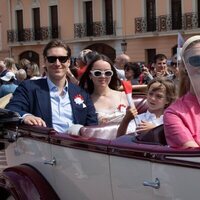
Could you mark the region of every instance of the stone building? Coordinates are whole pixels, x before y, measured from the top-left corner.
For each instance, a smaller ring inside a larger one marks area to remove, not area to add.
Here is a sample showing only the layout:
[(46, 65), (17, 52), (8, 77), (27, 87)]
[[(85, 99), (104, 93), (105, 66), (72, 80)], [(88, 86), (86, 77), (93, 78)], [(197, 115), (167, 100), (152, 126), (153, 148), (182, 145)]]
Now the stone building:
[(72, 50), (72, 54), (75, 58), (82, 49), (89, 48), (105, 54), (113, 60), (117, 54), (124, 52), (130, 56), (132, 61), (150, 63), (153, 57), (157, 53), (163, 53), (170, 57), (176, 52), (177, 44), (177, 35), (179, 31), (185, 39), (200, 32), (200, 0), (110, 0), (0, 0), (0, 59), (9, 56), (14, 57), (17, 63), (21, 58), (27, 58), (41, 65), (43, 62), (42, 51), (45, 44), (52, 38), (60, 38), (68, 43)]

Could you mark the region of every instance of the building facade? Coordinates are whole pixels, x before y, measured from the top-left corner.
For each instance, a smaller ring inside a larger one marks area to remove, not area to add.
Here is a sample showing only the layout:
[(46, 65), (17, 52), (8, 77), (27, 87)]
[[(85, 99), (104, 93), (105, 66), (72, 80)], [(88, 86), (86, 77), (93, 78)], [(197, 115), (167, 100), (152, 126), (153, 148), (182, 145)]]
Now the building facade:
[(53, 38), (59, 38), (68, 43), (72, 50), (72, 54), (75, 58), (82, 49), (89, 48), (105, 54), (113, 60), (117, 54), (124, 52), (130, 56), (132, 61), (150, 63), (153, 57), (157, 53), (165, 53), (169, 58), (176, 52), (178, 31), (182, 34), (185, 39), (195, 34), (199, 34), (200, 28), (200, 0), (139, 0), (0, 0), (0, 59), (10, 56), (14, 58), (17, 62), (24, 57), (41, 65), (43, 61), (42, 51), (46, 43)]

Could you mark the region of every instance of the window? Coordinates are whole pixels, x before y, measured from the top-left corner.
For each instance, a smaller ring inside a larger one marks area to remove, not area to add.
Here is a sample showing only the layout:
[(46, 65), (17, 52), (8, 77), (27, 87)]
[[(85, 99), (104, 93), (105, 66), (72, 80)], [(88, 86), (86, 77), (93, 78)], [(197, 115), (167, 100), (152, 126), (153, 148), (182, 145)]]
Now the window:
[(112, 0), (104, 0), (105, 10), (105, 14), (106, 30), (106, 34), (108, 35), (112, 35), (113, 33), (113, 9), (112, 11), (113, 7), (112, 4)]
[(57, 5), (53, 5), (55, 6), (50, 6), (50, 16), (51, 22), (52, 38), (58, 38), (58, 18)]
[(181, 0), (171, 0), (171, 5), (172, 21), (172, 30), (177, 30), (182, 29), (182, 17), (181, 4)]
[(24, 40), (24, 36), (23, 32), (24, 34), (23, 21), (23, 11), (21, 10), (16, 10), (16, 14), (17, 26), (17, 31), (18, 41), (23, 41)]
[(0, 20), (0, 52), (2, 49), (2, 24)]
[(200, 27), (200, 0), (197, 0), (197, 7), (198, 21), (198, 27)]
[(152, 64), (154, 59), (154, 57), (156, 54), (156, 49), (146, 49), (146, 54), (147, 62), (148, 64)]
[(155, 0), (146, 0), (146, 8), (147, 24), (147, 31), (156, 31), (156, 13)]
[(34, 35), (34, 39), (36, 40), (40, 40), (41, 38), (40, 23), (40, 8), (33, 8), (33, 23)]
[(92, 36), (93, 34), (93, 14), (92, 5), (92, 1), (88, 1), (86, 2), (85, 3), (85, 8), (86, 20), (85, 18), (86, 22), (86, 28), (87, 36)]

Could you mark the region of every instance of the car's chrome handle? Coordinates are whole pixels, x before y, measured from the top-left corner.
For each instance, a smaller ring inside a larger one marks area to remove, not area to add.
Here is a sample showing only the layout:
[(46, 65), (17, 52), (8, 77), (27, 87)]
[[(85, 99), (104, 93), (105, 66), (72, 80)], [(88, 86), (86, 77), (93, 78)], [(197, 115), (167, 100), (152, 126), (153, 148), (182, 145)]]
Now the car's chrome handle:
[(52, 160), (48, 160), (44, 161), (44, 164), (53, 165), (51, 166), (56, 165), (56, 160), (54, 156)]
[(155, 178), (155, 181), (144, 181), (143, 184), (144, 186), (148, 186), (154, 188), (155, 189), (159, 189), (160, 187), (160, 182), (158, 178)]

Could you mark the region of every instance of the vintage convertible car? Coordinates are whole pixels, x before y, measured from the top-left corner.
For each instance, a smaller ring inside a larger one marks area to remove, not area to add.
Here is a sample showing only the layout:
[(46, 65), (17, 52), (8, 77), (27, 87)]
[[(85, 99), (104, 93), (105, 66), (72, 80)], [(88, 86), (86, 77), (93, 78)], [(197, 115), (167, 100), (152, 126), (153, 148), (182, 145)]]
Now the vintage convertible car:
[[(117, 124), (111, 124), (106, 126), (86, 127), (82, 127), (79, 135), (61, 134), (51, 129), (24, 125), (19, 123), (19, 118), (12, 112), (5, 110), (0, 110), (0, 124), (1, 128), (0, 141), (0, 149), (5, 152), (6, 156), (7, 167), (0, 174), (0, 199), (38, 200), (36, 199), (53, 200), (61, 199), (64, 200), (126, 200), (134, 199), (141, 200), (179, 200), (198, 199), (200, 188), (200, 149), (189, 149), (185, 150), (173, 149), (166, 145), (162, 126), (158, 127), (147, 134), (142, 136), (136, 137), (134, 133), (116, 138)], [(140, 113), (146, 110), (146, 101), (144, 96), (136, 96), (135, 103)]]

